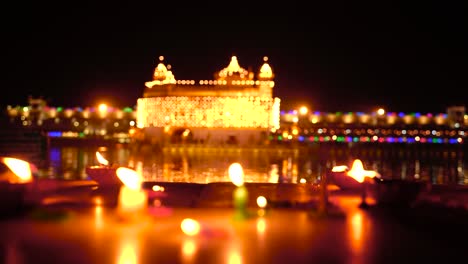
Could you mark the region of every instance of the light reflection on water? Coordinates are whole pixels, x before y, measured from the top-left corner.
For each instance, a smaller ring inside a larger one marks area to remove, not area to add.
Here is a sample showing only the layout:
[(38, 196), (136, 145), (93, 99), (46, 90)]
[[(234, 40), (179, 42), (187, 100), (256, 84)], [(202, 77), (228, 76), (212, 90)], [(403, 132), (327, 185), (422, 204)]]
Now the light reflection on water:
[[(363, 161), (365, 168), (378, 171), (384, 178), (416, 180), (426, 180), (436, 184), (468, 184), (467, 164), (462, 147), (441, 146), (433, 147), (410, 147), (403, 145), (369, 145), (314, 146), (307, 148), (277, 148), (263, 149), (219, 148), (173, 148), (162, 151), (140, 150), (136, 151), (125, 145), (117, 145), (113, 147), (81, 147), (71, 146), (51, 147), (44, 162), (39, 165), (42, 177), (72, 179), (87, 179), (85, 170), (87, 166), (98, 164), (94, 154), (98, 149), (110, 163), (131, 167), (141, 172), (146, 180), (161, 181), (207, 183), (211, 182), (230, 181), (226, 170), (232, 162), (240, 162), (244, 169), (246, 182), (268, 182), (277, 181), (298, 182), (302, 177), (309, 182), (318, 182), (322, 174), (328, 171), (335, 165), (350, 165), (353, 159), (359, 158)], [(275, 180), (275, 169), (278, 175)]]

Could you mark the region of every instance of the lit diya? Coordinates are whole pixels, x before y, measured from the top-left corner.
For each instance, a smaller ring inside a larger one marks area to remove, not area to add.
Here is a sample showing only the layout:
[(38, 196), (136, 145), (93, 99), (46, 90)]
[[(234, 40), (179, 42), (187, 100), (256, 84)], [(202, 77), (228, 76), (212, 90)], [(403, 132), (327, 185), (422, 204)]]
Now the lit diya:
[(31, 188), (33, 180), (33, 172), (37, 170), (35, 166), (27, 161), (11, 157), (0, 157), (0, 210), (4, 212), (20, 210), (26, 204), (25, 198), (27, 191)]
[(125, 219), (134, 218), (138, 215), (142, 213), (147, 207), (148, 201), (148, 196), (146, 191), (142, 188), (142, 184), (143, 180), (141, 175), (135, 171), (131, 169), (123, 167), (116, 168), (116, 173), (117, 177), (123, 184), (120, 188), (117, 205), (117, 209), (120, 217)]
[[(379, 178), (381, 177), (379, 173), (375, 171), (369, 170), (365, 170), (362, 161), (359, 159), (355, 159), (350, 170), (347, 166), (336, 166), (332, 168), (333, 176), (333, 180), (336, 185), (343, 189), (361, 189), (361, 202), (360, 207), (364, 208), (368, 207), (367, 200), (367, 191), (368, 179)], [(343, 171), (344, 175), (341, 173)]]
[(101, 153), (97, 151), (96, 156), (99, 165), (90, 166), (86, 168), (86, 172), (90, 179), (96, 182), (100, 185), (121, 185), (122, 183), (116, 176), (116, 171), (119, 166), (114, 166), (109, 165), (109, 161), (103, 157)]

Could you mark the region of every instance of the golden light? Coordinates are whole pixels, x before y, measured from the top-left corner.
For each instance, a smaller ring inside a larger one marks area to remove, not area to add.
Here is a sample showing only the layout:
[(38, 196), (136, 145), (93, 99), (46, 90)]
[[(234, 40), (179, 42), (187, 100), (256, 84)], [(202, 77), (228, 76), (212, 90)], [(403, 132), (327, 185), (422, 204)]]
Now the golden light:
[(191, 260), (197, 250), (197, 248), (196, 244), (193, 240), (189, 239), (191, 240), (185, 240), (182, 245), (182, 253), (184, 257), (187, 261)]
[(259, 234), (263, 234), (265, 232), (266, 228), (266, 222), (264, 218), (258, 218), (257, 220), (256, 227), (257, 231)]
[(122, 182), (125, 186), (132, 190), (136, 191), (141, 189), (142, 177), (135, 171), (131, 169), (123, 167), (119, 167), (116, 171), (117, 176)]
[(125, 213), (125, 217), (133, 217), (135, 212), (141, 211), (142, 209), (146, 208), (147, 204), (147, 193), (141, 188), (142, 178), (137, 172), (131, 169), (123, 167), (119, 167), (116, 171), (117, 176), (122, 182), (124, 184), (120, 189), (118, 200), (118, 209), (121, 213)]
[(377, 111), (377, 114), (380, 115), (380, 116), (385, 114), (385, 110), (383, 108), (379, 108)]
[(106, 113), (108, 109), (108, 108), (107, 104), (103, 103), (101, 103), (100, 105), (99, 103), (98, 109), (101, 114)]
[(152, 188), (153, 191), (158, 192), (164, 192), (165, 188), (162, 186), (158, 185), (154, 185)]
[(196, 235), (200, 232), (201, 228), (200, 224), (195, 220), (190, 218), (185, 218), (181, 223), (181, 229), (185, 235), (194, 236)]
[(263, 196), (258, 196), (257, 199), (257, 205), (261, 208), (265, 208), (267, 204), (267, 199)]
[(125, 241), (122, 246), (120, 250), (120, 253), (118, 259), (118, 264), (135, 264), (139, 263), (137, 254), (136, 250), (136, 246), (134, 241), (130, 240), (131, 241)]
[(109, 165), (109, 161), (104, 158), (101, 153), (97, 151), (96, 153), (96, 157), (99, 163), (100, 164), (105, 166)]
[(344, 165), (340, 165), (338, 166), (334, 166), (331, 171), (334, 172), (346, 172), (344, 171), (348, 170), (348, 166)]
[(230, 179), (234, 185), (238, 186), (238, 187), (243, 185), (244, 183), (244, 175), (242, 166), (238, 163), (234, 163), (230, 165), (228, 171)]
[(300, 106), (299, 113), (302, 115), (306, 115), (308, 112), (308, 108), (306, 106), (302, 106), (301, 108)]
[(301, 185), (302, 184), (303, 184), (307, 182), (306, 179), (302, 178), (300, 180)]
[(380, 174), (375, 171), (369, 170), (365, 170), (362, 161), (359, 159), (355, 159), (353, 162), (351, 169), (347, 172), (347, 175), (353, 178), (359, 182), (361, 183), (364, 182), (366, 176), (371, 178), (380, 176)]
[(32, 177), (31, 164), (28, 162), (20, 159), (8, 157), (3, 157), (5, 158), (2, 158), (3, 163), (11, 170), (16, 177), (9, 180), (10, 181), (14, 183), (21, 183), (30, 182), (34, 179)]

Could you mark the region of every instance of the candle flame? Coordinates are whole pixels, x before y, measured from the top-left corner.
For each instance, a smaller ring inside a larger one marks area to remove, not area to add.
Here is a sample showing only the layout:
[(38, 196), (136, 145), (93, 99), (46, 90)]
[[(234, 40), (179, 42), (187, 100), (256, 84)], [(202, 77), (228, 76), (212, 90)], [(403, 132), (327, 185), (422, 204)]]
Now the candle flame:
[(142, 178), (140, 174), (139, 174), (135, 171), (131, 169), (123, 167), (119, 167), (116, 171), (116, 174), (121, 181), (126, 186), (130, 189), (134, 190), (138, 190), (141, 188)]
[(234, 185), (238, 186), (238, 187), (243, 185), (244, 183), (244, 175), (242, 166), (238, 163), (234, 163), (230, 165), (228, 170), (230, 179)]
[(332, 172), (346, 172), (344, 171), (348, 170), (348, 166), (344, 165), (338, 165), (340, 166), (335, 166), (332, 168)]
[(96, 153), (96, 157), (99, 163), (105, 166), (109, 165), (109, 161), (104, 158), (101, 153), (97, 151)]
[(31, 182), (33, 178), (32, 177), (31, 165), (29, 162), (19, 159), (9, 157), (6, 157), (2, 158), (3, 163), (10, 169), (17, 178), (11, 181), (16, 182)]
[(365, 177), (369, 177), (371, 178), (381, 176), (375, 171), (369, 170), (365, 170), (362, 161), (358, 159), (355, 159), (352, 165), (352, 167), (347, 173), (347, 175), (355, 179), (360, 183), (364, 182)]

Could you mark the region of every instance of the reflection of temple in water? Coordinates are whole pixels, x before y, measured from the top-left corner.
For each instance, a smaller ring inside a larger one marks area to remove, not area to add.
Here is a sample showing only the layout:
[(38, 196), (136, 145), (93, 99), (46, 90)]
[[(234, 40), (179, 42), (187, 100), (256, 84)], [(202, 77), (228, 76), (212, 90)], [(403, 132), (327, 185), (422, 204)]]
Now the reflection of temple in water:
[(280, 120), (280, 98), (272, 98), (274, 83), (272, 70), (265, 57), (264, 62), (257, 73), (245, 69), (240, 66), (236, 56), (233, 56), (228, 66), (215, 73), (214, 80), (176, 80), (169, 65), (165, 65), (161, 56), (160, 61), (155, 68), (152, 81), (146, 82), (143, 97), (137, 100), (137, 125), (139, 129), (133, 137), (137, 140), (147, 140), (153, 143), (181, 143), (232, 144), (241, 145), (261, 143), (266, 140), (271, 129), (278, 129)]

